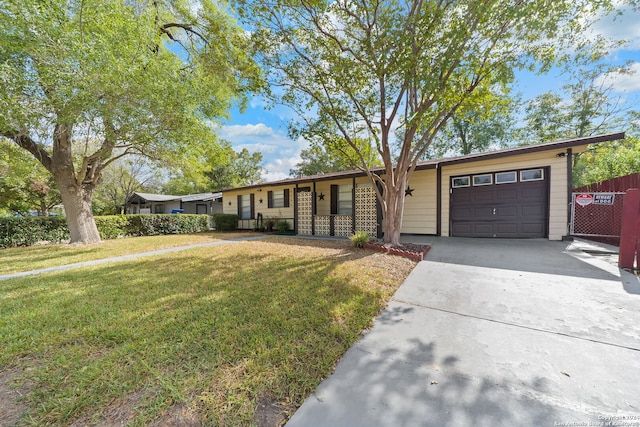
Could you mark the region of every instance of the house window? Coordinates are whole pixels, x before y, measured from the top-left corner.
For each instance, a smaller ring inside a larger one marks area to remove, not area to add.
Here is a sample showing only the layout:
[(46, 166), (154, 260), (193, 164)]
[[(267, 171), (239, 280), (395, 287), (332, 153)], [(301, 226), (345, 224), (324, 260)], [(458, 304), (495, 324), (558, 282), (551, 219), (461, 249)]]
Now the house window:
[(469, 187), (470, 185), (470, 179), (467, 175), (466, 177), (461, 177), (453, 178), (452, 181), (452, 188)]
[(289, 201), (290, 197), (289, 195), (290, 189), (283, 189), (285, 190), (273, 191), (268, 191), (268, 208), (282, 208), (291, 206)]
[(496, 184), (511, 183), (513, 183), (517, 181), (517, 175), (515, 171), (510, 171), (512, 172), (507, 172), (497, 173), (495, 178)]
[(351, 184), (346, 184), (344, 185), (331, 185), (331, 214), (351, 215), (353, 211), (353, 188)]
[(353, 201), (352, 192), (352, 185), (339, 185), (338, 198), (338, 214), (345, 215), (352, 215), (352, 199)]
[(491, 185), (492, 183), (492, 174), (486, 174), (482, 175), (479, 175), (473, 176), (473, 185), (476, 186)]
[(243, 219), (244, 220), (249, 219), (253, 219), (254, 209), (254, 199), (253, 194), (247, 194), (245, 195), (238, 195), (237, 202), (238, 200), (238, 215), (239, 219)]
[(164, 205), (162, 204), (156, 204), (158, 205), (154, 205), (154, 213), (156, 214), (160, 214), (164, 213)]
[(534, 169), (532, 170), (525, 170), (520, 172), (520, 180), (521, 182), (530, 181), (534, 181), (543, 180), (544, 178), (543, 170), (541, 169)]

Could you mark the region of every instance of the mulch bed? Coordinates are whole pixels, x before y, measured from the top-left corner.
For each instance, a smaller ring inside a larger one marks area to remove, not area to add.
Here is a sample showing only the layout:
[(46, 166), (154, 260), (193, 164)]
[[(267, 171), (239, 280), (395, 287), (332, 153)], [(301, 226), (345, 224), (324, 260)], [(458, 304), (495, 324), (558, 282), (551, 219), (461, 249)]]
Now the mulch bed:
[(430, 245), (424, 245), (409, 243), (402, 243), (399, 245), (384, 245), (381, 243), (374, 242), (372, 243), (368, 243), (364, 245), (364, 249), (370, 249), (395, 255), (403, 256), (418, 261), (422, 261), (424, 257), (431, 247)]

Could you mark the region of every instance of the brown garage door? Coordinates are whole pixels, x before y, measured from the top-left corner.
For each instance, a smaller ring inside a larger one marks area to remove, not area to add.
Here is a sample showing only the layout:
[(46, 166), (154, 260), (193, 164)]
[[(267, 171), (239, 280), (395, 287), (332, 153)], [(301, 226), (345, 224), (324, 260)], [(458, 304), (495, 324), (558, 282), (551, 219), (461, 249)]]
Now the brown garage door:
[(536, 168), (534, 169), (518, 170), (452, 177), (450, 209), (451, 215), (451, 235), (461, 237), (535, 238), (547, 237), (548, 209), (548, 168)]

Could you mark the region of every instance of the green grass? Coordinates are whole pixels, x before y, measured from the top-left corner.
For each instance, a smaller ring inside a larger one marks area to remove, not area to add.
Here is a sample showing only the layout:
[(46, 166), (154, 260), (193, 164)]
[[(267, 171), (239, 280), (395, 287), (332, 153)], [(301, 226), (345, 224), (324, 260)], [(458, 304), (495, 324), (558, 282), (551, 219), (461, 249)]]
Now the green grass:
[(406, 259), (351, 248), (349, 242), (308, 241), (292, 238), (274, 237), (264, 241), (243, 242), (82, 269), (0, 283), (0, 373), (18, 372), (12, 383), (24, 393), (24, 412), (18, 423), (25, 425), (45, 425), (94, 424), (108, 420), (142, 426), (183, 409), (205, 425), (255, 425), (258, 402), (276, 403), (284, 410), (293, 410), (328, 375), (339, 358), (367, 326), (416, 263)]
[(122, 239), (106, 240), (97, 245), (77, 246), (66, 244), (0, 249), (0, 275), (44, 268), (141, 252), (191, 244), (204, 243), (235, 238), (241, 236), (249, 236), (249, 233), (224, 233), (208, 232), (204, 233), (157, 236), (135, 237)]

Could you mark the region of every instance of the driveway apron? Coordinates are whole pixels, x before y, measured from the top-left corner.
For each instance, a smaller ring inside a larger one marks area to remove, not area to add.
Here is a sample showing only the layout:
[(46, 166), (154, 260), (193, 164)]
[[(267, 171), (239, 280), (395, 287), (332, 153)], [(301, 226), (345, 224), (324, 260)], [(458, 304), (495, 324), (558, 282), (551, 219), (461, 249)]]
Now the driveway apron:
[(558, 426), (565, 425), (640, 426), (640, 282), (638, 278), (583, 251), (580, 243), (527, 240), (428, 238), (433, 247), (424, 261), (420, 262), (375, 321), (373, 326), (345, 355), (331, 376), (324, 381), (289, 421), (288, 427), (309, 426)]

